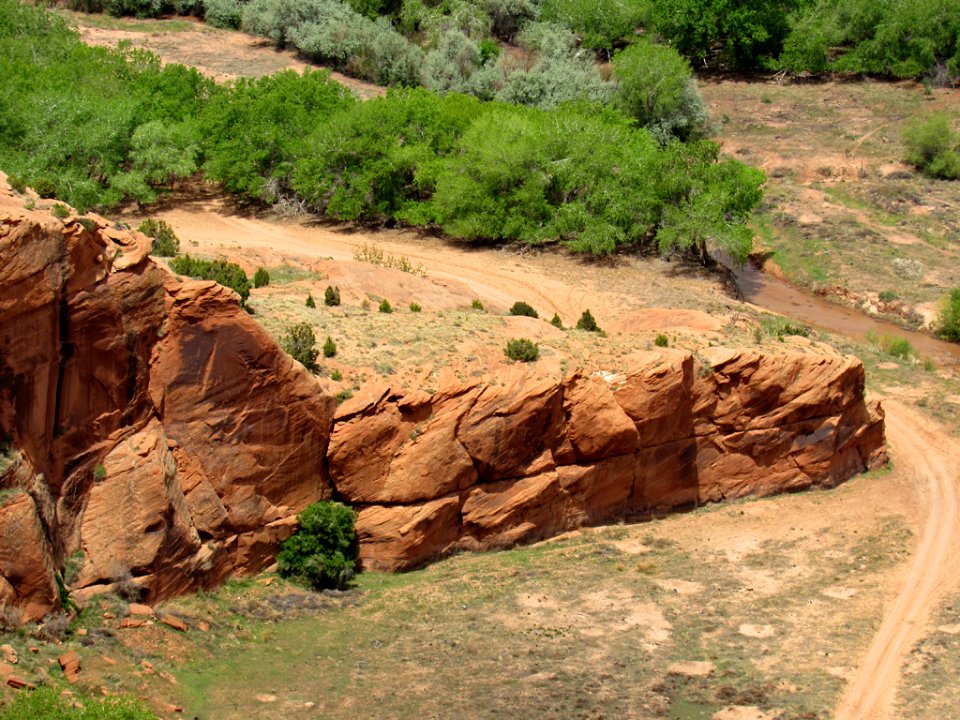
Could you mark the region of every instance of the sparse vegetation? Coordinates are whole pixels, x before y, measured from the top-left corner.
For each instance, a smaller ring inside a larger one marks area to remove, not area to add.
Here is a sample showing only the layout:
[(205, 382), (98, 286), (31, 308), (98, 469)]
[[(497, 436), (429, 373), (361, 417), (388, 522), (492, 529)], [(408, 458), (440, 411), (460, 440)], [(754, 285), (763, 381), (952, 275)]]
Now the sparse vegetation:
[(354, 526), (355, 515), (353, 510), (337, 502), (322, 501), (309, 506), (298, 515), (298, 532), (285, 541), (277, 558), (278, 569), (281, 576), (294, 579), (318, 590), (326, 588), (346, 589), (355, 575), (358, 547)]
[(316, 348), (316, 340), (311, 324), (304, 322), (289, 326), (286, 333), (280, 342), (284, 349), (291, 357), (299, 362), (309, 371), (315, 372), (319, 369), (316, 360), (319, 354)]
[(409, 306), (409, 310), (413, 313), (417, 313), (421, 312), (422, 308), (419, 304), (415, 302), (411, 302)]
[(392, 306), (386, 298), (383, 298), (379, 304), (378, 309), (380, 313), (386, 313), (388, 314), (393, 312)]
[(137, 230), (152, 239), (151, 254), (160, 257), (171, 257), (176, 256), (180, 249), (180, 243), (172, 227), (166, 221), (149, 218), (140, 224)]
[(914, 355), (914, 350), (912, 345), (908, 339), (887, 335), (879, 335), (871, 330), (866, 333), (866, 340), (872, 345), (888, 355), (908, 362)]
[(657, 334), (654, 342), (655, 346), (665, 348), (669, 346), (669, 340), (668, 336), (662, 333)]
[(483, 312), (485, 309), (483, 303), (478, 299), (473, 299), (471, 302), (471, 309)]
[(308, 292), (307, 297), (305, 301), (305, 305), (307, 308), (316, 309), (316, 302), (311, 293)]
[(524, 316), (534, 318), (539, 318), (537, 311), (529, 304), (523, 301), (516, 301), (509, 311), (509, 314), (513, 316)]
[(57, 203), (52, 206), (51, 210), (51, 214), (56, 218), (62, 220), (67, 218), (70, 216), (70, 212), (68, 208), (63, 204)]
[(103, 464), (97, 464), (94, 468), (93, 473), (94, 481), (101, 482), (107, 478), (107, 470)]
[(558, 313), (555, 313), (553, 317), (550, 322), (551, 325), (559, 329), (563, 329), (562, 321)]
[(539, 348), (535, 343), (526, 338), (509, 339), (504, 351), (506, 356), (513, 361), (526, 362), (534, 362), (539, 356)]

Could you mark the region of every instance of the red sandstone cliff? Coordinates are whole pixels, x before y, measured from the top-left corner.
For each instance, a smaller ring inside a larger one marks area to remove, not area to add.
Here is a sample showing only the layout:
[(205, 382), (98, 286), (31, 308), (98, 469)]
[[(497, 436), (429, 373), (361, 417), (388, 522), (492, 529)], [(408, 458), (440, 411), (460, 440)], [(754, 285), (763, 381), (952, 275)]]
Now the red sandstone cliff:
[(148, 240), (141, 235), (114, 229), (99, 216), (56, 220), (47, 213), (24, 211), (13, 197), (0, 193), (0, 437), (17, 449), (0, 479), (0, 604), (20, 609), (24, 619), (37, 619), (58, 601), (53, 571), (78, 552), (83, 552), (83, 565), (74, 587), (78, 594), (133, 576), (154, 600), (218, 582), (234, 572), (255, 571), (272, 562), (278, 544), (293, 531), (296, 514), (308, 504), (331, 494), (325, 467), (325, 453), (335, 401), (240, 308), (234, 293), (211, 282), (179, 282), (148, 259)]
[(407, 568), (454, 550), (504, 546), (620, 516), (732, 497), (833, 484), (884, 460), (882, 413), (863, 402), (863, 367), (857, 360), (812, 346), (778, 354), (712, 348), (704, 364), (684, 351), (653, 351), (627, 376), (606, 378), (578, 372), (563, 379), (538, 379), (522, 368), (488, 383), (443, 387), (438, 392), (373, 390), (340, 406), (240, 308), (233, 293), (209, 282), (179, 282), (149, 260), (145, 237), (113, 228), (97, 216), (56, 220), (45, 213), (27, 211), (0, 189), (0, 441), (0, 607), (14, 607), (26, 620), (40, 617), (58, 604), (55, 572), (80, 551), (83, 565), (72, 590), (79, 599), (132, 576), (154, 600), (217, 583), (234, 572), (253, 572), (271, 563), (280, 543), (294, 530), (296, 514), (309, 503), (335, 494), (357, 507), (362, 559), (367, 568)]
[(863, 404), (863, 367), (857, 359), (822, 350), (776, 354), (711, 348), (705, 366), (684, 351), (654, 351), (631, 375), (607, 378), (576, 373), (561, 381), (538, 380), (521, 371), (501, 384), (449, 388), (432, 395), (383, 391), (344, 404), (337, 412), (329, 453), (331, 478), (343, 498), (359, 507), (358, 531), (365, 568), (396, 569), (413, 566), (451, 550), (491, 548), (545, 537), (564, 530), (617, 517), (754, 494), (763, 495), (817, 485), (830, 486), (884, 461), (882, 410)]

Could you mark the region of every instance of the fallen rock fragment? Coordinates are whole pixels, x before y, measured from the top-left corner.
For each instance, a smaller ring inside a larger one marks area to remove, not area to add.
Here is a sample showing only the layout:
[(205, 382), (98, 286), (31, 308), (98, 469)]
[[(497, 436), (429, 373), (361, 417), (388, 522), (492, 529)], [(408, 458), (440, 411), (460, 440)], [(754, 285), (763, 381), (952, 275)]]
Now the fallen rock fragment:
[(146, 620), (142, 618), (124, 618), (118, 625), (118, 629), (129, 629), (141, 627), (147, 624)]
[(16, 650), (10, 644), (5, 644), (0, 646), (0, 650), (6, 662), (12, 665), (18, 664), (19, 660)]
[(128, 608), (131, 615), (140, 616), (154, 616), (154, 611), (152, 607), (143, 604), (135, 603), (131, 603)]
[(35, 686), (22, 679), (22, 678), (11, 676), (6, 679), (6, 685), (14, 689), (20, 690), (26, 688), (30, 689), (34, 689)]
[(161, 614), (158, 618), (159, 622), (173, 629), (184, 633), (188, 628), (185, 622), (174, 616), (169, 614)]
[(68, 682), (72, 684), (76, 682), (79, 676), (80, 668), (80, 659), (78, 655), (75, 651), (71, 650), (59, 657), (58, 661)]

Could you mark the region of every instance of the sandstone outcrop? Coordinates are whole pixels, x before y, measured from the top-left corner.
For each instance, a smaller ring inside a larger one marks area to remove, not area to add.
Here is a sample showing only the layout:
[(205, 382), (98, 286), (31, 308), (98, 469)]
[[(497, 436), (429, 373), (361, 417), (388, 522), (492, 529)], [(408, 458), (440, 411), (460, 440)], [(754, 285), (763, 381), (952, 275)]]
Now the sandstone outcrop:
[(295, 528), (296, 514), (308, 504), (331, 494), (325, 467), (325, 452), (335, 400), (241, 308), (234, 293), (212, 282), (180, 282), (148, 258), (149, 240), (140, 234), (118, 229), (96, 215), (55, 220), (49, 213), (24, 210), (12, 195), (0, 192), (0, 439), (23, 457), (0, 474), (0, 488), (12, 493), (0, 503), (0, 605), (11, 606), (26, 620), (39, 618), (58, 604), (55, 572), (64, 569), (67, 559), (82, 552), (82, 565), (72, 587), (78, 599), (117, 582), (134, 582), (152, 600), (217, 583), (232, 573), (256, 571), (272, 562), (279, 545)]
[(811, 342), (778, 353), (710, 348), (702, 357), (667, 348), (638, 357), (629, 375), (577, 371), (564, 377), (542, 377), (522, 366), (481, 381), (443, 385), (435, 392), (374, 386), (340, 405), (241, 308), (234, 293), (212, 282), (179, 281), (148, 257), (148, 240), (94, 215), (57, 220), (45, 212), (27, 210), (0, 186), (0, 606), (23, 620), (35, 620), (58, 606), (62, 572), (79, 602), (104, 589), (139, 590), (150, 603), (219, 582), (232, 574), (254, 572), (272, 563), (279, 546), (296, 528), (296, 513), (319, 499), (336, 497), (356, 507), (362, 560), (365, 568), (408, 569), (455, 550), (494, 548), (539, 538), (582, 525), (750, 494), (766, 494), (837, 482), (884, 461), (882, 411), (864, 404), (862, 364)]
[(444, 388), (432, 396), (383, 388), (338, 409), (329, 448), (331, 479), (344, 498), (359, 507), (358, 530), (364, 567), (391, 570), (411, 567), (454, 550), (499, 547), (540, 538), (581, 525), (752, 494), (761, 495), (837, 483), (858, 472), (885, 462), (882, 409), (863, 403), (863, 368), (859, 361), (811, 344), (773, 355), (753, 350), (710, 349), (701, 359), (679, 350), (651, 351), (633, 372), (624, 376), (574, 374), (562, 380), (545, 380), (524, 372), (513, 374), (506, 383)]

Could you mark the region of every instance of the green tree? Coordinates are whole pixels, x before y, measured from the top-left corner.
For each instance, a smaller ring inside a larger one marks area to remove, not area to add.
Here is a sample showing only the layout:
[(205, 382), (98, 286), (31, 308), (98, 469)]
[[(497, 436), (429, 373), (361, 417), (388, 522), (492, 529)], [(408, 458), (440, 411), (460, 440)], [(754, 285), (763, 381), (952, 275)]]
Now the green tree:
[(330, 358), (334, 357), (337, 353), (337, 347), (335, 343), (331, 337), (327, 336), (326, 340), (323, 346), (323, 354), (325, 358)]
[(941, 337), (952, 342), (960, 342), (960, 288), (954, 288), (944, 300), (939, 313), (937, 326)]
[(171, 226), (163, 220), (148, 218), (138, 227), (138, 231), (152, 238), (151, 254), (160, 257), (171, 257), (176, 256), (180, 248), (180, 243)]
[(255, 288), (260, 288), (268, 286), (270, 282), (269, 272), (263, 267), (257, 269), (254, 275), (253, 282)]
[(290, 356), (299, 362), (309, 371), (316, 372), (319, 368), (316, 361), (318, 354), (316, 347), (316, 339), (312, 328), (309, 323), (303, 322), (289, 326), (285, 335), (281, 341), (281, 345)]
[(328, 286), (326, 287), (324, 295), (324, 304), (327, 306), (339, 306), (341, 302), (340, 292), (338, 287)]
[(355, 575), (358, 552), (358, 544), (354, 527), (356, 517), (353, 510), (337, 502), (322, 501), (309, 506), (298, 515), (298, 531), (284, 542), (277, 557), (278, 569), (281, 576), (295, 579), (315, 589), (333, 588), (345, 589)]
[(582, 330), (590, 332), (602, 332), (590, 310), (586, 308), (583, 312), (576, 325), (576, 328)]
[(704, 136), (708, 117), (706, 107), (697, 89), (689, 63), (673, 48), (639, 40), (614, 56), (613, 65), (617, 84), (616, 104), (625, 112), (651, 131), (663, 145), (673, 138), (685, 140)]
[(758, 67), (771, 58), (778, 56), (790, 28), (789, 14), (805, 0), (654, 0), (654, 23), (656, 31), (683, 55), (700, 67), (743, 69)]

